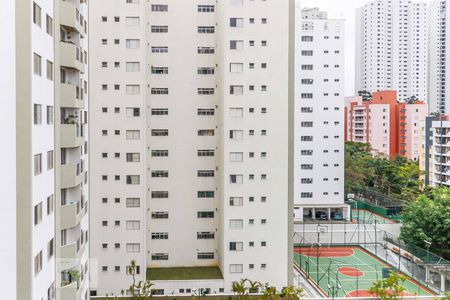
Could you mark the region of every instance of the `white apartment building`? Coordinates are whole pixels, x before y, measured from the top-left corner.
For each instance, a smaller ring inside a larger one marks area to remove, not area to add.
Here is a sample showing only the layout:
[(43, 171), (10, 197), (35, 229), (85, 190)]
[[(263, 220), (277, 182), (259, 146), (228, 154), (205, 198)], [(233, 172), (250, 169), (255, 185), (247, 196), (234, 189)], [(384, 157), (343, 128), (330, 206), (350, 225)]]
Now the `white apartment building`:
[[(87, 53), (80, 49), (87, 49), (86, 21), (88, 7), (84, 1), (72, 0), (53, 2), (38, 0), (8, 1), (2, 2), (0, 34), (5, 40), (0, 48), (2, 65), (6, 74), (1, 81), (5, 105), (1, 112), (0, 121), (3, 126), (2, 137), (5, 143), (1, 151), (2, 162), (8, 171), (2, 177), (2, 192), (0, 198), (1, 214), (0, 225), (4, 239), (0, 245), (0, 261), (3, 267), (0, 273), (0, 294), (17, 300), (66, 299), (88, 299), (87, 261), (88, 257), (86, 248), (88, 223), (86, 209), (83, 205), (87, 200), (86, 169), (87, 151), (85, 138), (79, 129), (87, 119), (85, 109), (87, 90), (86, 61)], [(72, 80), (71, 85), (65, 80)]]
[(356, 10), (356, 47), (355, 64), (356, 72), (355, 93), (365, 90), (371, 92), (375, 91), (392, 90), (398, 91), (398, 101), (404, 101), (413, 96), (422, 101), (426, 101), (428, 88), (428, 8), (426, 3), (416, 2), (409, 0), (374, 0)]
[[(293, 58), (293, 41), (292, 30), (294, 6), (292, 0), (225, 0), (181, 1), (177, 0), (121, 1), (91, 0), (90, 5), (90, 64), (91, 68), (90, 107), (92, 123), (90, 127), (91, 186), (90, 193), (91, 202), (90, 213), (96, 217), (91, 222), (91, 295), (117, 294), (130, 286), (131, 278), (127, 273), (127, 267), (133, 259), (138, 266), (139, 280), (145, 279), (147, 270), (157, 294), (178, 294), (230, 292), (232, 282), (245, 278), (269, 283), (280, 288), (291, 282), (292, 230), (292, 151), (293, 93), (290, 63)], [(195, 268), (196, 273), (212, 272), (201, 281), (198, 277), (180, 278), (185, 273), (181, 267)]]
[(450, 5), (444, 0), (435, 0), (430, 3), (429, 12), (429, 86), (429, 91), (428, 95), (429, 111), (434, 113), (449, 114), (450, 112), (450, 107), (447, 103), (446, 99), (450, 91), (450, 82), (446, 79), (450, 76), (447, 57), (449, 56), (450, 30), (450, 25), (446, 17), (450, 12)]
[(344, 218), (349, 216), (349, 211), (344, 202), (344, 56), (345, 20), (329, 19), (326, 13), (321, 11), (317, 8), (302, 8), (297, 2), (296, 13), (296, 26), (295, 101), (295, 155), (294, 192), (295, 220), (302, 220), (306, 217), (314, 219), (319, 211), (326, 213), (329, 220), (335, 213), (340, 213)]

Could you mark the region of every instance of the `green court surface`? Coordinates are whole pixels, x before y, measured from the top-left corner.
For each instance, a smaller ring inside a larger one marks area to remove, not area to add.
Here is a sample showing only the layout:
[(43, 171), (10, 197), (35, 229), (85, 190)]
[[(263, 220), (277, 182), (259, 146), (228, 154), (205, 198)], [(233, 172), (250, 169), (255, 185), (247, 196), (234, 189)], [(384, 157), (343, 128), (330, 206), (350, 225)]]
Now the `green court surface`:
[[(296, 247), (294, 250), (294, 258), (296, 263), (300, 266), (303, 273), (317, 286), (330, 297), (363, 297), (372, 296), (368, 291), (375, 281), (383, 278), (383, 268), (386, 274), (390, 266), (359, 247), (356, 246), (352, 247), (322, 247), (316, 248)], [(421, 296), (434, 295), (434, 293), (411, 279), (408, 278), (402, 285), (406, 288), (403, 296), (416, 295)]]
[(358, 209), (360, 210), (353, 209), (352, 212), (352, 218), (353, 222), (357, 222), (358, 220), (362, 223), (369, 224), (374, 224), (376, 219), (378, 224), (387, 224), (389, 223), (394, 224), (395, 222), (382, 216), (367, 210)]

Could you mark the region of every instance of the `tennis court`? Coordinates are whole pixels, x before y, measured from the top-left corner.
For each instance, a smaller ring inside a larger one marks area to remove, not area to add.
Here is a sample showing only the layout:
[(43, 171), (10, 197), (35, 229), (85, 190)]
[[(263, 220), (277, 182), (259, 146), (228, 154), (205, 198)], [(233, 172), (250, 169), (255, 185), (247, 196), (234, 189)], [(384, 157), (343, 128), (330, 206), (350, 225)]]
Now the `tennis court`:
[[(300, 266), (303, 273), (317, 285), (326, 294), (330, 297), (362, 297), (371, 296), (368, 290), (375, 281), (383, 278), (383, 272), (388, 273), (391, 266), (383, 262), (358, 246), (351, 247), (295, 247), (294, 252), (295, 262)], [(414, 295), (422, 296), (429, 295), (434, 295), (434, 293), (409, 278), (402, 284), (406, 289), (403, 296)]]
[(353, 209), (352, 212), (352, 216), (353, 222), (357, 222), (358, 220), (362, 223), (369, 224), (374, 224), (376, 219), (378, 224), (389, 224), (387, 223), (393, 224), (396, 222), (375, 213), (371, 212), (367, 210), (361, 209), (355, 210), (357, 209)]

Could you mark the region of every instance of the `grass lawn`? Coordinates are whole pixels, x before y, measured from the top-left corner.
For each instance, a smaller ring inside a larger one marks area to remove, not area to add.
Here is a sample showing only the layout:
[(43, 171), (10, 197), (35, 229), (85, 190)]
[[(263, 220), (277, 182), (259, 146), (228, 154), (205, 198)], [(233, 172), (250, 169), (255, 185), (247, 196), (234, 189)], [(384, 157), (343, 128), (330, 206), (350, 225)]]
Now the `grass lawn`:
[(148, 268), (146, 274), (147, 280), (185, 280), (208, 279), (223, 279), (223, 277), (219, 267), (175, 267), (173, 268)]

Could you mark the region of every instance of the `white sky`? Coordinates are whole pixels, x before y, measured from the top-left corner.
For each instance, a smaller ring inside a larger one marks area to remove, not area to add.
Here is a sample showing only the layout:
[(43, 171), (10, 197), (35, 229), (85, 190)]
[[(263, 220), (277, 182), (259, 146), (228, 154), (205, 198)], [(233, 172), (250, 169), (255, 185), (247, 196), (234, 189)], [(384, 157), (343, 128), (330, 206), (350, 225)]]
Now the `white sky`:
[[(346, 76), (346, 91), (345, 89), (346, 96), (350, 96), (354, 94), (354, 86), (355, 48), (355, 9), (369, 2), (369, 0), (298, 0), (302, 7), (317, 7), (324, 11), (327, 11), (329, 18), (333, 18), (346, 19), (345, 25), (346, 27), (346, 33), (345, 37), (346, 41), (346, 50), (345, 48), (346, 56), (345, 66)], [(430, 2), (430, 0), (423, 0), (417, 2)]]

